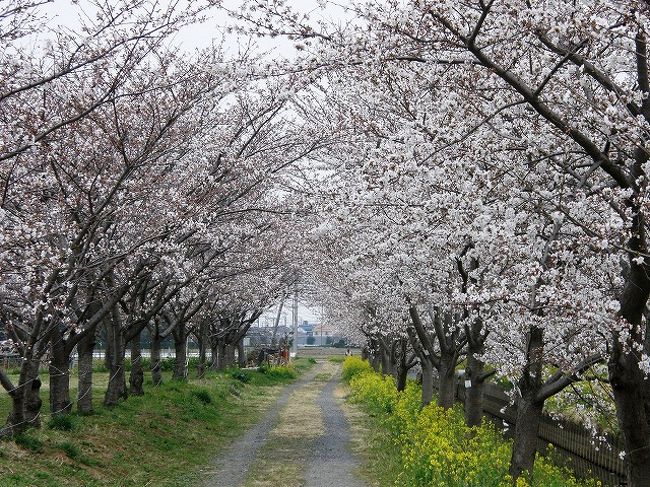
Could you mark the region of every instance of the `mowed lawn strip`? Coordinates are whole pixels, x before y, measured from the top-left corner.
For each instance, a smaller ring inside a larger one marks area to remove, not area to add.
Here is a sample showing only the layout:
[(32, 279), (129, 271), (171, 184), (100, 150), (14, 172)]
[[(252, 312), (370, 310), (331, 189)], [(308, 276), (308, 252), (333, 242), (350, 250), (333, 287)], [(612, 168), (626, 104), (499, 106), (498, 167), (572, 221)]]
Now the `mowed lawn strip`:
[[(5, 486), (145, 486), (187, 486), (199, 481), (199, 468), (206, 465), (232, 439), (254, 424), (286, 383), (291, 382), (298, 373), (311, 365), (306, 360), (298, 359), (293, 370), (279, 369), (244, 371), (229, 373), (210, 373), (203, 380), (173, 381), (168, 376), (161, 387), (146, 386), (144, 397), (133, 396), (111, 410), (100, 405), (107, 374), (95, 373), (96, 388), (95, 392), (96, 412), (89, 416), (70, 415), (69, 419), (51, 421), (48, 414), (43, 414), (43, 428), (30, 430), (16, 441), (0, 441), (0, 485)], [(8, 412), (8, 398), (3, 396), (0, 403), (0, 415)], [(48, 412), (47, 391), (43, 389), (44, 412)]]

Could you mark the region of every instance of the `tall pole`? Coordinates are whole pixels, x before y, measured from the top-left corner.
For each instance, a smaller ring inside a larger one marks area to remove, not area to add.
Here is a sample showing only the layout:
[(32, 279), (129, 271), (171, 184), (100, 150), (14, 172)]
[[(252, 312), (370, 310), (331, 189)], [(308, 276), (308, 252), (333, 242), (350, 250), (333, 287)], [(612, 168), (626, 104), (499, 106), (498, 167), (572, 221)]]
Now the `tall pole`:
[(298, 294), (296, 290), (294, 293), (292, 307), (292, 318), (293, 340), (292, 353), (294, 357), (297, 357), (297, 349), (298, 349), (297, 345), (298, 331)]

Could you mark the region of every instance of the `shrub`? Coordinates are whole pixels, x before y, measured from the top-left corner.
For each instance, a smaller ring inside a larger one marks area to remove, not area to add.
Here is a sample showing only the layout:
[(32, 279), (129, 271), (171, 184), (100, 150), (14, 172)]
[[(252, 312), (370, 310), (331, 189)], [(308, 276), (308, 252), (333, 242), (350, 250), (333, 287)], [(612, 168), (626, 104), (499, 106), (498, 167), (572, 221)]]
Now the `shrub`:
[(196, 390), (193, 390), (191, 393), (193, 397), (197, 398), (197, 399), (205, 404), (209, 404), (212, 403), (212, 398), (208, 390), (204, 389), (200, 389)]
[(48, 423), (48, 428), (54, 430), (66, 431), (70, 431), (74, 429), (74, 423), (72, 417), (68, 415), (56, 415), (52, 416)]
[(308, 363), (312, 364), (316, 364), (317, 362), (315, 358), (311, 357), (309, 358), (308, 359)]
[(38, 453), (42, 452), (43, 448), (43, 442), (39, 439), (27, 433), (21, 433), (16, 435), (14, 439), (16, 444), (25, 449), (29, 450), (33, 452)]
[(73, 460), (77, 460), (80, 458), (81, 454), (80, 448), (72, 443), (68, 442), (64, 442), (58, 445), (61, 450), (65, 452), (68, 457)]
[(283, 380), (288, 380), (296, 378), (297, 374), (293, 368), (288, 366), (272, 366), (267, 368), (265, 373), (269, 378)]
[(257, 371), (261, 374), (265, 376), (267, 382), (279, 382), (293, 379), (297, 377), (297, 374), (294, 368), (290, 366), (270, 366), (266, 364), (261, 365), (263, 366), (258, 367)]
[(230, 370), (229, 373), (232, 378), (239, 381), (239, 382), (246, 383), (250, 382), (251, 378), (251, 376), (249, 372), (241, 369), (236, 368)]
[(343, 364), (342, 377), (344, 381), (349, 383), (353, 377), (373, 371), (370, 365), (367, 361), (357, 357), (352, 356), (346, 358)]
[[(506, 441), (493, 424), (485, 422), (481, 427), (469, 428), (465, 425), (462, 410), (459, 406), (445, 410), (433, 404), (420, 408), (421, 388), (411, 381), (402, 393), (398, 392), (392, 379), (370, 371), (360, 363), (361, 359), (346, 359), (352, 399), (360, 403), (376, 418), (381, 428), (385, 430), (399, 457), (400, 470), (394, 484), (406, 487), (433, 486), (460, 487), (509, 487), (513, 484), (508, 471), (512, 442)], [(579, 487), (600, 485), (594, 481), (578, 481), (566, 470), (552, 464), (546, 457), (538, 456), (533, 473), (529, 478), (518, 478), (517, 487)]]

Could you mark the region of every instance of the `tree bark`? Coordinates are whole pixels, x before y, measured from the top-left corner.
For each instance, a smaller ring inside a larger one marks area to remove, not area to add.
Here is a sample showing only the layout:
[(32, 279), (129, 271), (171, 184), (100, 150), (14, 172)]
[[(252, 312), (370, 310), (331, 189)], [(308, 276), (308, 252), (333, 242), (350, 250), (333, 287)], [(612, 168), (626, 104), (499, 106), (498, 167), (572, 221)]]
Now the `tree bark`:
[(544, 404), (544, 400), (538, 398), (542, 383), (543, 330), (536, 326), (532, 326), (528, 334), (526, 359), (520, 380), (518, 382), (519, 396), (517, 400), (517, 415), (511, 461), (509, 470), (512, 477), (516, 479), (525, 471), (532, 472), (537, 448), (537, 436)]
[(470, 427), (481, 425), (483, 416), (483, 395), (485, 379), (483, 378), (484, 364), (481, 360), (477, 359), (475, 354), (470, 352), (467, 356), (467, 363), (465, 371), (465, 382), (466, 380), (464, 407), (464, 413), (466, 425)]
[(543, 408), (543, 401), (535, 401), (534, 397), (535, 393), (531, 391), (522, 396), (517, 403), (517, 412), (513, 448), (509, 472), (514, 479), (518, 478), (524, 471), (532, 472), (537, 450), (537, 439)]
[(24, 413), (25, 421), (32, 427), (40, 427), (41, 423), (40, 417), (41, 413), (42, 403), (40, 396), (41, 381), (39, 377), (39, 361), (32, 363), (29, 385), (25, 390)]
[(188, 372), (187, 363), (187, 333), (184, 324), (179, 324), (177, 328), (174, 332), (175, 363), (174, 367), (173, 376), (173, 380), (181, 380), (183, 381), (187, 379)]
[(380, 372), (381, 362), (381, 356), (379, 351), (375, 351), (372, 355), (371, 360), (371, 365), (374, 371), (379, 373)]
[(144, 375), (142, 364), (141, 337), (141, 332), (138, 332), (132, 339), (130, 343), (131, 357), (131, 369), (129, 378), (130, 392), (133, 395), (139, 396), (144, 395), (143, 385)]
[[(639, 357), (635, 352), (622, 344), (619, 337), (615, 335), (612, 351), (608, 365), (609, 376), (614, 396), (618, 421), (625, 442), (626, 462), (628, 473), (628, 487), (644, 487), (650, 485), (650, 427), (649, 422), (648, 383), (639, 367)], [(620, 313), (631, 326), (629, 342), (642, 342), (641, 330), (642, 316), (650, 291), (650, 286), (644, 270), (633, 262), (625, 287), (619, 300), (621, 305)]]
[(422, 373), (422, 407), (426, 406), (432, 402), (433, 397), (434, 383), (433, 372), (434, 368), (432, 364), (428, 361), (421, 361)]
[(119, 315), (119, 311), (116, 304), (113, 310), (111, 319), (107, 321), (107, 342), (110, 343), (109, 368), (109, 381), (106, 393), (104, 399), (104, 405), (108, 407), (112, 407), (116, 405), (123, 399), (128, 398), (128, 392), (126, 384), (125, 363), (125, 347), (124, 338), (121, 329), (121, 321)]
[(235, 345), (228, 343), (224, 343), (221, 351), (222, 355), (220, 362), (220, 370), (224, 370), (231, 367), (235, 366)]
[(388, 351), (383, 344), (379, 346), (381, 361), (381, 373), (384, 375), (390, 375), (392, 371), (389, 349)]
[(238, 354), (238, 366), (241, 368), (245, 368), (247, 364), (246, 361), (246, 357), (244, 345), (244, 339), (242, 336), (238, 342), (237, 348)]
[(210, 347), (211, 349), (211, 366), (210, 366), (212, 370), (216, 371), (220, 370), (220, 343), (211, 341)]
[(92, 385), (93, 367), (93, 352), (95, 345), (95, 334), (91, 333), (81, 339), (77, 345), (78, 357), (78, 384), (77, 407), (77, 411), (82, 414), (90, 414), (93, 410), (93, 389)]
[(398, 367), (396, 371), (395, 377), (396, 381), (396, 386), (398, 391), (404, 391), (407, 383), (408, 369), (406, 368)]
[(455, 382), (455, 367), (456, 363), (455, 356), (451, 354), (442, 352), (440, 361), (440, 365), (438, 369), (438, 378), (439, 382), (438, 393), (438, 398), (437, 405), (445, 409), (449, 409), (453, 407), (455, 400), (456, 383)]
[(10, 392), (11, 402), (12, 400), (12, 408), (7, 418), (6, 423), (2, 431), (2, 436), (12, 436), (20, 433), (26, 430), (29, 426), (28, 422), (25, 419), (25, 385), (21, 386), (18, 386)]
[(65, 343), (58, 328), (52, 330), (50, 337), (50, 350), (51, 354), (49, 367), (50, 385), (49, 397), (50, 403), (50, 411), (53, 416), (60, 415), (66, 415), (70, 413), (72, 409), (72, 403), (70, 395), (69, 379), (70, 381), (69, 369), (70, 365), (69, 361), (70, 355), (66, 350)]
[(42, 404), (40, 397), (40, 392), (41, 382), (38, 376), (38, 361), (34, 364), (34, 360), (30, 358), (23, 362), (18, 385), (9, 389), (9, 394), (12, 401), (12, 409), (0, 436), (12, 436), (20, 433), (31, 427), (40, 427), (40, 411)]
[(150, 364), (151, 368), (152, 382), (154, 386), (158, 386), (162, 384), (162, 377), (161, 350), (161, 342), (162, 340), (156, 329), (155, 332), (151, 334), (151, 362)]

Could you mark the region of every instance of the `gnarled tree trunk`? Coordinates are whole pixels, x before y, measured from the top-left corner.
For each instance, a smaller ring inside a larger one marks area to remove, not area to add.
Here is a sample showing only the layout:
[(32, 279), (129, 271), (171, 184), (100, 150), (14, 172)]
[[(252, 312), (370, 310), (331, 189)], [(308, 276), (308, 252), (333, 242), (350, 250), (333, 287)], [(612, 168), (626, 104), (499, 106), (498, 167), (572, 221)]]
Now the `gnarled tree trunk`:
[(241, 369), (242, 368), (246, 367), (247, 363), (246, 362), (246, 357), (244, 343), (244, 338), (242, 337), (238, 342), (237, 348), (238, 356), (238, 365)]
[(422, 375), (422, 407), (426, 406), (431, 403), (433, 398), (434, 384), (434, 379), (433, 372), (434, 368), (432, 363), (428, 361), (421, 361)]
[(82, 414), (90, 414), (93, 410), (93, 390), (92, 386), (93, 366), (93, 353), (95, 345), (95, 333), (90, 333), (81, 339), (77, 345), (78, 359), (78, 384), (77, 407), (78, 412)]
[(111, 407), (117, 405), (119, 401), (128, 397), (128, 392), (126, 384), (125, 361), (125, 346), (123, 334), (121, 330), (121, 319), (116, 305), (113, 310), (111, 319), (107, 321), (107, 342), (110, 343), (108, 359), (110, 365), (109, 370), (109, 381), (106, 393), (104, 399), (104, 406)]
[(478, 426), (482, 423), (483, 411), (483, 395), (485, 379), (484, 376), (484, 363), (475, 356), (475, 354), (470, 352), (467, 357), (467, 362), (465, 372), (465, 390), (464, 411), (465, 421), (468, 427)]
[(144, 373), (142, 365), (141, 338), (141, 332), (138, 332), (132, 339), (130, 343), (131, 357), (131, 369), (129, 379), (130, 389), (130, 393), (137, 396), (144, 395), (143, 385), (144, 377)]
[(535, 400), (535, 391), (534, 390), (524, 392), (517, 402), (517, 412), (514, 438), (510, 469), (510, 473), (513, 478), (517, 478), (525, 471), (532, 472), (533, 467), (537, 450), (537, 440), (544, 402)]
[(70, 414), (72, 408), (72, 402), (70, 396), (69, 379), (70, 381), (69, 368), (70, 364), (69, 361), (70, 357), (66, 350), (65, 343), (58, 328), (52, 330), (50, 337), (50, 349), (51, 355), (49, 367), (50, 385), (49, 397), (50, 403), (50, 411), (53, 416)]
[(456, 383), (455, 382), (455, 368), (456, 362), (455, 353), (446, 353), (441, 351), (440, 363), (438, 369), (438, 378), (439, 382), (438, 393), (438, 398), (437, 405), (445, 409), (449, 409), (453, 407), (455, 400)]
[(174, 338), (175, 358), (175, 362), (173, 374), (173, 379), (178, 380), (186, 380), (188, 375), (187, 358), (187, 333), (185, 323), (178, 323), (173, 333)]

